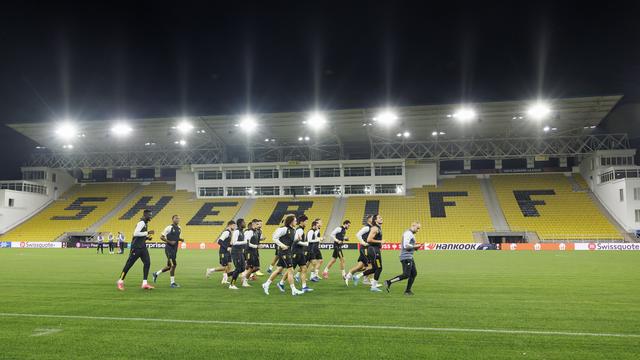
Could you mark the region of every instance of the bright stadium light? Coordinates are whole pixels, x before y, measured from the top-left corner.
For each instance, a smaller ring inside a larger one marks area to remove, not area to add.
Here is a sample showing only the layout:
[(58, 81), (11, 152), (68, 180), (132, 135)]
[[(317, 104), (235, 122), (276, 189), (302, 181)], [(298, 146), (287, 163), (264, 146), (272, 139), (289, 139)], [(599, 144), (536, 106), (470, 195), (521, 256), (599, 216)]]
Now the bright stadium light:
[(544, 132), (548, 132), (552, 129), (548, 126), (544, 126), (543, 129)]
[(316, 130), (319, 130), (323, 128), (327, 125), (327, 120), (326, 116), (322, 113), (318, 112), (311, 112), (307, 118), (303, 123)]
[(530, 106), (527, 110), (527, 117), (536, 120), (542, 120), (548, 117), (551, 113), (551, 109), (547, 103), (541, 102), (536, 102)]
[(477, 114), (474, 109), (473, 109), (469, 107), (461, 107), (450, 117), (452, 117), (462, 122), (467, 122), (476, 119), (477, 115)]
[(113, 127), (112, 125), (111, 131), (115, 136), (122, 137), (128, 136), (133, 130), (131, 126), (124, 122), (117, 122)]
[(380, 111), (373, 119), (375, 122), (384, 126), (390, 126), (397, 122), (398, 118), (398, 115), (391, 109), (387, 109)]
[(182, 139), (174, 141), (174, 144), (182, 146), (186, 146), (187, 142), (185, 141), (187, 140)]
[(67, 120), (57, 125), (55, 132), (55, 134), (62, 139), (65, 140), (71, 139), (77, 136), (78, 132), (77, 128), (71, 121)]
[(242, 130), (248, 133), (250, 133), (254, 132), (258, 125), (258, 124), (254, 116), (250, 115), (244, 115), (240, 120), (239, 124), (237, 124)]
[(186, 119), (182, 119), (175, 127), (180, 133), (185, 134), (191, 132), (194, 128), (194, 126)]

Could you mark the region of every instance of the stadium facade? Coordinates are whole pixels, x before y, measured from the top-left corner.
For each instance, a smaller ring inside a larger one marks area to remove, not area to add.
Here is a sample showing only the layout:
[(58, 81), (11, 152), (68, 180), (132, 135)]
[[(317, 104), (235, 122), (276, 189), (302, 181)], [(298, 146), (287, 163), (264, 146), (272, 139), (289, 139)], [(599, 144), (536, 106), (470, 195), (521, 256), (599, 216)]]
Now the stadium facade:
[(52, 241), (71, 236), (90, 236), (98, 232), (129, 232), (144, 207), (156, 209), (156, 221), (165, 224), (173, 213), (180, 213), (185, 220), (185, 238), (197, 242), (213, 242), (226, 220), (241, 217), (265, 219), (267, 231), (278, 224), (283, 214), (291, 211), (325, 219), (329, 230), (346, 217), (359, 223), (367, 213), (381, 212), (386, 218), (386, 230), (396, 238), (411, 220), (420, 220), (425, 228), (418, 240), (439, 243), (484, 243), (494, 241), (552, 242), (557, 241), (632, 241), (640, 220), (640, 175), (626, 134), (601, 133), (599, 125), (622, 96), (557, 99), (549, 103), (550, 115), (536, 120), (527, 113), (528, 101), (511, 101), (473, 104), (474, 116), (464, 119), (456, 116), (457, 105), (434, 105), (394, 108), (395, 121), (383, 124), (376, 116), (380, 109), (352, 109), (326, 112), (326, 127), (316, 126), (306, 113), (255, 114), (250, 132), (240, 116), (211, 116), (131, 120), (131, 137), (117, 136), (110, 121), (76, 121), (73, 136), (58, 136), (50, 124), (38, 123), (9, 125), (38, 144), (30, 163), (22, 168), (23, 180), (0, 182), (0, 241)]

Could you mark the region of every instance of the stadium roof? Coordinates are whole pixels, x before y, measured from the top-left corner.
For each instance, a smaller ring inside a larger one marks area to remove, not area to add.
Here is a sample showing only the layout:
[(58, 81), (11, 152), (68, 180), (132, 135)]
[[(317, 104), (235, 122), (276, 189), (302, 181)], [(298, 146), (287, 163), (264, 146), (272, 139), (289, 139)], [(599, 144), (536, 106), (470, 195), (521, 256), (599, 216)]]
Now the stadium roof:
[[(315, 131), (302, 123), (309, 114), (300, 112), (254, 114), (259, 125), (251, 137), (252, 143), (274, 139), (277, 145), (299, 145), (299, 138), (308, 136), (310, 143), (337, 141), (345, 145), (367, 143), (369, 135), (394, 140), (398, 133), (409, 131), (411, 141), (432, 141), (434, 131), (443, 139), (529, 137), (542, 134), (545, 126), (558, 133), (597, 126), (622, 97), (621, 95), (558, 99), (548, 102), (552, 111), (548, 119), (539, 121), (527, 119), (526, 109), (531, 105), (531, 101), (510, 101), (478, 103), (471, 105), (477, 114), (477, 118), (464, 124), (452, 116), (461, 105), (452, 104), (400, 107), (394, 109), (399, 118), (395, 126), (385, 127), (375, 123), (373, 119), (380, 109), (370, 108), (326, 111), (328, 126), (323, 130)], [(178, 147), (177, 141), (184, 139), (192, 149), (214, 143), (224, 146), (247, 144), (247, 134), (237, 126), (240, 120), (240, 115), (191, 116), (190, 121), (194, 128), (189, 135), (180, 134), (175, 128), (180, 118), (163, 118), (133, 119), (128, 121), (133, 129), (132, 139), (116, 139), (111, 132), (113, 121), (74, 121), (80, 136), (70, 141), (63, 141), (56, 136), (54, 122), (12, 124), (8, 126), (35, 141), (42, 146), (52, 150), (61, 148), (64, 144), (73, 143), (75, 151), (105, 151), (116, 148), (134, 148), (147, 144), (164, 148)]]

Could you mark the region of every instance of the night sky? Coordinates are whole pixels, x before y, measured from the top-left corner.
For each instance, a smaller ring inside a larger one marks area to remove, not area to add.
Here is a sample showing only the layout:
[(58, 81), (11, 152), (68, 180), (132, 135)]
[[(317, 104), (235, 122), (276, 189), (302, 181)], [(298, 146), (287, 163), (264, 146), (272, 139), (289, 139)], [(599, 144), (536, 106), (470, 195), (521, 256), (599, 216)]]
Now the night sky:
[[(51, 121), (65, 117), (86, 120), (164, 116), (234, 114), (246, 112), (305, 111), (313, 108), (336, 109), (385, 105), (410, 105), (577, 96), (626, 94), (625, 102), (640, 96), (640, 5), (612, 1), (590, 5), (585, 2), (480, 2), (479, 6), (449, 1), (436, 3), (392, 1), (344, 2), (297, 1), (289, 3), (265, 1), (232, 6), (230, 1), (187, 6), (187, 2), (139, 2), (135, 5), (53, 2), (49, 5), (24, 5), (19, 9), (4, 4), (0, 16), (0, 118), (3, 123)], [(19, 178), (18, 168), (35, 145), (4, 126), (0, 130), (0, 179)]]

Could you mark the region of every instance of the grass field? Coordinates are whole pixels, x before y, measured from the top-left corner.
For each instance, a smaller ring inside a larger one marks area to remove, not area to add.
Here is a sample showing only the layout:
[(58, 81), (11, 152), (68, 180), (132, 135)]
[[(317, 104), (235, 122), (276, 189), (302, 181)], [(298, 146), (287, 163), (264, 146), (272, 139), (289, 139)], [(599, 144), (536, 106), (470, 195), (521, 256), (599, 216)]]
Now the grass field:
[[(219, 285), (219, 273), (210, 281), (203, 278), (204, 268), (217, 260), (217, 253), (192, 250), (179, 253), (177, 279), (183, 288), (169, 289), (168, 276), (162, 275), (155, 290), (145, 292), (138, 288), (141, 276), (140, 262), (129, 275), (125, 292), (117, 292), (115, 283), (126, 256), (96, 255), (93, 249), (34, 250), (2, 249), (0, 253), (0, 271), (3, 275), (0, 302), (0, 359), (147, 359), (205, 358), (210, 359), (286, 359), (291, 358), (342, 359), (640, 359), (640, 254), (633, 252), (517, 252), (485, 251), (420, 253), (417, 257), (418, 277), (414, 286), (415, 297), (402, 296), (404, 283), (396, 284), (391, 293), (370, 293), (366, 287), (346, 288), (336, 266), (330, 279), (314, 284), (316, 291), (299, 297), (281, 294), (274, 286), (269, 297), (264, 295), (258, 281), (252, 288), (233, 292)], [(383, 278), (389, 278), (400, 271), (396, 252), (385, 252)], [(151, 250), (152, 270), (157, 270), (164, 262), (163, 250)], [(355, 258), (356, 252), (346, 251), (349, 265)], [(271, 255), (273, 251), (264, 251), (263, 264)], [(63, 317), (39, 317), (46, 314)]]

